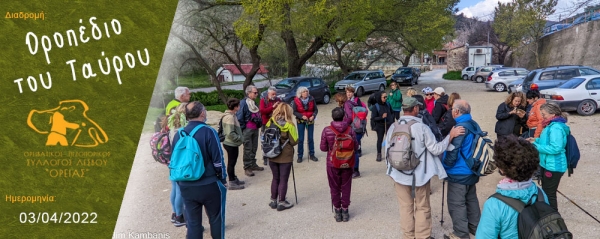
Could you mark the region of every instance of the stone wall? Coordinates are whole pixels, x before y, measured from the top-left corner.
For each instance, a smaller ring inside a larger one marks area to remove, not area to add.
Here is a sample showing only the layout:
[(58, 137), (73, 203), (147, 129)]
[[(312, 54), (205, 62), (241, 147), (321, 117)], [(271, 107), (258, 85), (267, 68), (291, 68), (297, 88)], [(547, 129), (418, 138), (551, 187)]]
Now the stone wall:
[[(565, 29), (540, 39), (538, 50), (540, 57), (540, 66), (565, 65), (583, 65), (595, 68), (600, 70), (600, 21), (591, 21)], [(520, 53), (512, 54), (510, 65), (517, 67), (524, 67), (531, 70), (536, 68), (536, 64), (535, 55), (530, 51), (525, 50)]]
[(455, 49), (448, 50), (447, 61), (447, 71), (461, 71), (464, 67), (468, 66), (468, 54), (467, 49), (464, 45), (463, 47), (453, 48)]

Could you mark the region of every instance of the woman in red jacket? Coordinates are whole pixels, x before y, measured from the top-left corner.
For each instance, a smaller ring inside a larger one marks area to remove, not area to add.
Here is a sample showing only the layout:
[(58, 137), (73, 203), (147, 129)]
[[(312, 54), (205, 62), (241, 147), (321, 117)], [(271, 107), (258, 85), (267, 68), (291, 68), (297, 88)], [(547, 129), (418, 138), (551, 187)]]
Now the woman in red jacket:
[(292, 102), (293, 113), (296, 117), (298, 133), (298, 157), (297, 162), (301, 163), (303, 159), (304, 148), (305, 128), (308, 132), (308, 137), (309, 159), (314, 161), (318, 161), (318, 158), (315, 157), (314, 142), (314, 121), (317, 115), (318, 111), (316, 103), (312, 96), (310, 96), (308, 88), (304, 87), (299, 87), (297, 91), (296, 96)]

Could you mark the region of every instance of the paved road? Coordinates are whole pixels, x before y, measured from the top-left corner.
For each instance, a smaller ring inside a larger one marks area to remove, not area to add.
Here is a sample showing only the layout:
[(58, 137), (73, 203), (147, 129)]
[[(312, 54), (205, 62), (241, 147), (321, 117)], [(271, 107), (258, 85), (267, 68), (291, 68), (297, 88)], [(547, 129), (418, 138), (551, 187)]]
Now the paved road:
[[(361, 160), (361, 178), (353, 180), (349, 222), (336, 223), (331, 212), (330, 196), (325, 169), (325, 153), (318, 150), (322, 128), (328, 125), (328, 116), (335, 103), (319, 105), (320, 121), (316, 123), (315, 133), (318, 162), (294, 163), (298, 202), (292, 209), (280, 212), (268, 208), (271, 174), (269, 168), (250, 178), (245, 176), (239, 161), (236, 171), (241, 180), (246, 180), (247, 189), (237, 191), (228, 191), (226, 232), (227, 238), (400, 238), (400, 218), (397, 200), (392, 181), (385, 174), (385, 163), (376, 161), (376, 132), (369, 131), (369, 137), (363, 138), (363, 156)], [(186, 229), (173, 227), (169, 220), (171, 209), (169, 198), (171, 185), (169, 181), (167, 168), (152, 159), (148, 145), (150, 134), (142, 134), (117, 223), (114, 233), (143, 232), (169, 233), (170, 238), (184, 238)], [(599, 125), (600, 121), (598, 115), (590, 117), (570, 116), (569, 121), (574, 135), (587, 136), (578, 138), (582, 153), (582, 160), (573, 177), (563, 177), (559, 189), (591, 213), (600, 217), (600, 181), (597, 161), (593, 160), (600, 151), (600, 136), (587, 133), (590, 125)], [(465, 81), (446, 81), (442, 79), (443, 69), (422, 73), (417, 90), (429, 86), (433, 88), (441, 85), (448, 92), (460, 92), (462, 97), (471, 103), (473, 116), (483, 129), (493, 133), (497, 105), (504, 101), (506, 94), (486, 91), (484, 85)], [(561, 213), (576, 238), (597, 238), (600, 228), (594, 221), (559, 195), (558, 201)], [(451, 231), (452, 225), (446, 206), (443, 211), (444, 224), (440, 227), (442, 188), (441, 180), (434, 176), (432, 180), (432, 193), (431, 198), (433, 229), (433, 238), (443, 238), (443, 234)], [(496, 174), (481, 178), (477, 188), (480, 205), (493, 193), (501, 176)], [(294, 187), (291, 179), (287, 198), (294, 203)], [(208, 224), (204, 220), (204, 225), (208, 230)], [(204, 237), (211, 237), (205, 232)]]

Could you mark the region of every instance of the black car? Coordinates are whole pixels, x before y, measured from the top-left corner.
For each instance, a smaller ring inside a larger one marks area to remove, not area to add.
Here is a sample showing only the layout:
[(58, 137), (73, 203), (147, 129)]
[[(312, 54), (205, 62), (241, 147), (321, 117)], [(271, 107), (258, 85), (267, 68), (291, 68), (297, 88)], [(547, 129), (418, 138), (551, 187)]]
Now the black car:
[[(314, 97), (316, 102), (327, 104), (330, 102), (331, 93), (328, 86), (321, 78), (311, 77), (293, 77), (291, 78), (285, 78), (273, 86), (276, 88), (277, 96), (278, 98), (287, 103), (291, 103), (293, 99), (296, 95), (296, 92), (299, 87), (304, 87), (308, 88), (310, 95)], [(265, 97), (268, 91), (264, 91), (261, 95)]]
[(391, 80), (397, 82), (398, 84), (413, 85), (417, 85), (418, 83), (418, 74), (415, 70), (414, 68), (408, 67), (399, 67), (394, 73), (391, 77)]

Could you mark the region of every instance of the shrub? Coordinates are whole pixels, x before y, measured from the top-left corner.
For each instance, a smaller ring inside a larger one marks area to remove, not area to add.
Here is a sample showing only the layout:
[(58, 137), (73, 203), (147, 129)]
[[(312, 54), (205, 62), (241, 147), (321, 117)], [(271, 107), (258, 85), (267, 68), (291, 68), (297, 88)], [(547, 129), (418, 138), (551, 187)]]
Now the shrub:
[(452, 80), (462, 80), (461, 71), (450, 71), (443, 75), (443, 79)]

